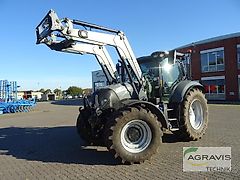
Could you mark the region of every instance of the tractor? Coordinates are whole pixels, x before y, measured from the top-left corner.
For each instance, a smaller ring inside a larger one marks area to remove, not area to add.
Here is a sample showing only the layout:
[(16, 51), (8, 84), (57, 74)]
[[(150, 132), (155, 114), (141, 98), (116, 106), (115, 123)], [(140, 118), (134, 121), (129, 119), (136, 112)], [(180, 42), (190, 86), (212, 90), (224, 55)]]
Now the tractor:
[[(87, 54), (91, 54), (95, 56), (107, 79), (108, 85), (97, 90), (92, 94), (91, 98), (84, 97), (84, 106), (79, 108), (80, 113), (77, 119), (76, 127), (79, 135), (87, 144), (94, 145), (104, 145), (115, 157), (128, 164), (141, 163), (153, 157), (161, 147), (163, 132), (170, 131), (185, 140), (198, 140), (203, 136), (207, 128), (208, 122), (208, 112), (207, 101), (204, 94), (204, 88), (198, 81), (191, 81), (188, 75), (184, 61), (188, 56), (180, 53), (174, 50), (168, 51), (161, 51), (155, 52), (148, 56), (136, 58), (125, 34), (121, 31), (78, 20), (66, 18), (59, 19), (55, 11), (51, 9), (36, 28), (37, 44), (45, 44), (52, 50), (83, 55)], [(107, 48), (110, 46), (114, 47), (119, 57), (118, 61), (115, 65)]]

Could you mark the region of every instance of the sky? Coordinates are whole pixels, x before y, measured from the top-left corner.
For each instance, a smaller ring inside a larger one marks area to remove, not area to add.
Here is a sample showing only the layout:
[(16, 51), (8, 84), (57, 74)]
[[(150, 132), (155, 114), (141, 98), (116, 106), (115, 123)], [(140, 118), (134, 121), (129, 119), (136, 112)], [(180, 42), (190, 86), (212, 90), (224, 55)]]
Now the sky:
[(146, 1), (142, 0), (123, 0), (119, 1), (103, 0), (91, 0), (87, 1), (73, 0), (64, 1), (54, 0), (36, 0), (32, 1), (28, 0), (0, 0), (0, 15), (1, 19), (0, 32), (0, 80), (5, 79), (12, 81), (16, 81), (20, 87), (19, 90), (28, 90), (51, 89), (60, 88), (64, 90), (71, 86), (76, 86), (84, 88), (91, 87), (91, 72), (100, 68), (94, 56), (90, 55), (78, 55), (63, 53), (50, 50), (46, 45), (36, 45), (36, 41), (35, 28), (50, 9), (54, 9), (60, 18), (67, 17), (71, 19), (76, 19), (124, 31), (131, 45), (136, 57), (148, 55), (157, 50), (170, 50), (186, 44), (209, 38), (236, 32), (240, 32), (240, 0), (151, 0)]

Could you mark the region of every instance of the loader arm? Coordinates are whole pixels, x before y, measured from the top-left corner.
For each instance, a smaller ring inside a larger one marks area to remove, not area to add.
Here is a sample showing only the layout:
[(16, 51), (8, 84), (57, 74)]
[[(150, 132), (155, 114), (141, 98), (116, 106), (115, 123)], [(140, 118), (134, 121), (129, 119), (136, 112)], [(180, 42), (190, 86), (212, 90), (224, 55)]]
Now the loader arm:
[[(37, 27), (36, 29), (37, 37), (37, 44), (41, 43), (45, 44), (54, 50), (72, 53), (77, 53), (82, 54), (87, 53), (96, 55), (97, 59), (108, 79), (110, 83), (118, 82), (117, 71), (111, 58), (105, 47), (106, 46), (114, 46), (119, 55), (122, 62), (126, 62), (127, 67), (130, 67), (132, 72), (141, 87), (143, 82), (142, 73), (139, 65), (134, 54), (130, 45), (126, 37), (123, 32), (84, 22), (76, 20), (71, 20), (67, 18), (59, 19), (56, 13), (52, 9), (49, 12)], [(74, 28), (76, 25), (82, 28)]]

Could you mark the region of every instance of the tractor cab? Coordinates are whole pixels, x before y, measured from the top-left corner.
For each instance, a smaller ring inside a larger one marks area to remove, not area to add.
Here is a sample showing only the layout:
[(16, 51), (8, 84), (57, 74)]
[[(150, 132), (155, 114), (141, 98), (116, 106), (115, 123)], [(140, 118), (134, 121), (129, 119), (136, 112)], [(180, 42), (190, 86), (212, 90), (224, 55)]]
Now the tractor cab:
[(153, 53), (149, 56), (146, 56), (138, 58), (138, 62), (145, 77), (150, 83), (151, 84), (151, 88), (149, 93), (149, 99), (152, 101), (156, 102), (156, 98), (160, 98), (162, 102), (163, 101), (168, 101), (171, 93), (175, 86), (181, 81), (187, 78), (186, 75), (186, 69), (184, 65), (184, 55), (179, 53), (175, 51), (165, 52), (159, 51)]

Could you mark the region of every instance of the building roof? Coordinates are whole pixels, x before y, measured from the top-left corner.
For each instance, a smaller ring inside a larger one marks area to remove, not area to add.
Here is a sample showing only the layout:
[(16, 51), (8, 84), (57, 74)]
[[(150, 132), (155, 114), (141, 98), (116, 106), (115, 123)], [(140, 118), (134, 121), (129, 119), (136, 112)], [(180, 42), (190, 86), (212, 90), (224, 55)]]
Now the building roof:
[(181, 49), (192, 46), (197, 45), (209, 43), (211, 42), (223, 40), (233, 38), (240, 37), (240, 32), (236, 32), (238, 33), (235, 33), (224, 35), (211, 38), (205, 39), (206, 40), (202, 40), (195, 42), (193, 42), (189, 44), (181, 46), (175, 49)]

